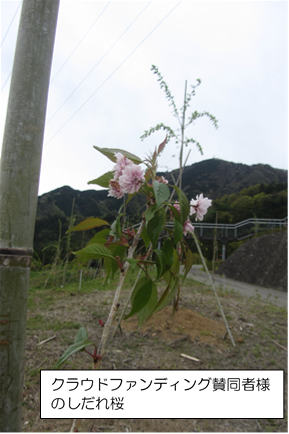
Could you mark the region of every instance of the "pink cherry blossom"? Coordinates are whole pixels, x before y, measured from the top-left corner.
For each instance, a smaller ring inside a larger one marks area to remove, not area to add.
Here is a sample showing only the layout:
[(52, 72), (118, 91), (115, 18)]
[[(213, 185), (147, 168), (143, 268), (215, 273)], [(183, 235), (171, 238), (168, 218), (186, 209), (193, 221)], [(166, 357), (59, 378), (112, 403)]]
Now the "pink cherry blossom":
[(123, 197), (124, 196), (124, 192), (119, 183), (117, 180), (110, 180), (109, 182), (110, 188), (110, 192), (109, 190), (108, 196), (114, 197), (118, 199)]
[(119, 178), (119, 184), (125, 193), (134, 194), (132, 193), (138, 192), (142, 184), (144, 183), (145, 179), (143, 174), (143, 170), (137, 165), (133, 164), (131, 165), (127, 165), (124, 169), (121, 176)]
[(158, 175), (156, 178), (156, 179), (159, 183), (168, 184), (168, 180), (165, 179), (164, 176), (159, 177)]
[[(173, 207), (176, 208), (179, 213), (180, 213), (180, 206), (179, 202), (177, 202), (173, 204)], [(170, 209), (170, 219), (172, 220), (174, 219), (174, 215), (172, 211)]]
[(127, 158), (121, 153), (119, 153), (119, 152), (114, 154), (117, 159), (117, 162), (115, 166), (114, 167), (115, 174), (114, 175), (114, 179), (117, 180), (122, 175), (124, 168), (130, 165), (133, 165), (133, 162)]
[(180, 212), (180, 205), (177, 201), (173, 206)]
[(194, 230), (194, 228), (191, 223), (190, 220), (187, 220), (184, 224), (183, 229), (183, 233), (185, 237), (189, 231), (191, 234)]
[(190, 208), (190, 215), (196, 213), (196, 218), (195, 220), (199, 219), (201, 221), (203, 220), (203, 216), (207, 213), (208, 208), (212, 205), (212, 200), (207, 198), (204, 198), (202, 193), (199, 197), (198, 194), (196, 200), (192, 199), (190, 203), (191, 207)]

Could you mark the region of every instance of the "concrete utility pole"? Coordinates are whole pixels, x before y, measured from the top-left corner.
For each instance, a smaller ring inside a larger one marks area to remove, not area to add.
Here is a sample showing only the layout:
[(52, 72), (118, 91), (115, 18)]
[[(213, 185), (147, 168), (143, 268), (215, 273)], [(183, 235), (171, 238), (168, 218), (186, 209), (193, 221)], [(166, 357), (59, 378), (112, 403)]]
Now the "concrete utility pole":
[(16, 50), (14, 60), (0, 168), (0, 432), (10, 432), (21, 431), (22, 405), (27, 304), (27, 299), (31, 262), (33, 250), (33, 241), (44, 130), (49, 83), (58, 12), (60, 0), (23, 0)]

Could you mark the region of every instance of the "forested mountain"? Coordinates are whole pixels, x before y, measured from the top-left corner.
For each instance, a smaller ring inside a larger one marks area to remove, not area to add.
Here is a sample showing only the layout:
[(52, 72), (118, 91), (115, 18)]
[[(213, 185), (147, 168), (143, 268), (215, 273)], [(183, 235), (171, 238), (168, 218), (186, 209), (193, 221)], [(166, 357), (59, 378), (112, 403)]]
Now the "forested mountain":
[[(213, 200), (213, 205), (205, 219), (206, 222), (215, 221), (216, 210), (218, 212), (218, 222), (233, 223), (252, 217), (267, 218), (282, 218), (287, 216), (287, 171), (273, 168), (268, 165), (261, 164), (249, 166), (216, 159), (210, 159), (184, 168), (182, 186), (189, 200), (202, 193)], [(56, 243), (59, 237), (59, 230), (61, 224), (61, 237), (64, 237), (69, 225), (73, 199), (75, 199), (74, 214), (76, 224), (88, 217), (100, 217), (112, 224), (124, 200), (107, 197), (108, 190), (97, 190), (77, 191), (65, 186), (42, 195), (38, 199), (34, 244), (34, 249), (43, 261), (43, 248)], [(137, 195), (127, 204), (127, 213), (132, 224), (139, 222), (146, 205), (146, 199), (144, 195)], [(71, 240), (72, 249), (78, 249), (88, 241), (93, 231), (89, 233), (73, 233)], [(160, 173), (173, 184), (178, 177), (179, 170), (171, 172)], [(45, 253), (45, 264), (53, 258), (53, 248), (46, 248)]]
[[(239, 193), (242, 189), (259, 184), (287, 184), (287, 171), (273, 168), (269, 165), (258, 164), (250, 166), (243, 164), (230, 162), (218, 159), (210, 159), (185, 167), (182, 178), (183, 189), (188, 198), (192, 198), (201, 193), (214, 200), (221, 197), (226, 194), (229, 195), (235, 193)], [(162, 173), (170, 182), (172, 182), (172, 175), (167, 173)], [(179, 170), (176, 170), (171, 173), (176, 180), (178, 178)]]

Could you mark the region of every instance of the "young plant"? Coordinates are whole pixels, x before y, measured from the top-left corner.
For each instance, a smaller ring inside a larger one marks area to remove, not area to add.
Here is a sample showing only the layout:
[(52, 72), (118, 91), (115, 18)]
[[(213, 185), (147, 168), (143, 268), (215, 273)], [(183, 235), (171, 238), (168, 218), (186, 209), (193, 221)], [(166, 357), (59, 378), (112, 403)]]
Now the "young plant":
[[(136, 194), (145, 194), (147, 206), (136, 232), (134, 228), (125, 227), (122, 218), (122, 205), (116, 219), (109, 229), (103, 229), (94, 236), (87, 246), (75, 253), (79, 262), (84, 262), (94, 259), (102, 259), (106, 272), (106, 282), (118, 273), (119, 279), (109, 315), (103, 326), (103, 332), (100, 344), (92, 355), (95, 369), (98, 367), (105, 353), (106, 345), (115, 315), (119, 307), (119, 300), (125, 278), (129, 268), (144, 270), (145, 275), (136, 282), (130, 298), (131, 308), (125, 319), (137, 314), (139, 326), (146, 320), (174, 300), (174, 309), (177, 307), (181, 286), (193, 264), (193, 255), (186, 242), (185, 235), (195, 231), (190, 219), (192, 215), (197, 220), (202, 220), (212, 202), (202, 194), (189, 202), (184, 192), (175, 185), (169, 186), (166, 178), (156, 176), (158, 155), (163, 151), (167, 139), (143, 162), (139, 157), (119, 149), (95, 148), (115, 163), (113, 170), (88, 183), (100, 185), (109, 189), (108, 195), (120, 200), (126, 193), (128, 197), (127, 202)], [(88, 343), (86, 332), (82, 331), (76, 342), (67, 351), (57, 363), (57, 368), (75, 351), (83, 350)], [(86, 220), (68, 231), (85, 230), (109, 225), (106, 221), (95, 218)], [(158, 296), (157, 286), (164, 279), (166, 286), (162, 293)], [(145, 246), (145, 251), (136, 253), (136, 249), (141, 238)], [(175, 191), (178, 197), (178, 201), (170, 200), (170, 187)], [(184, 274), (180, 275), (181, 258), (184, 258)], [(173, 230), (167, 226), (167, 222), (174, 222)], [(152, 278), (151, 267), (156, 271), (156, 277)], [(163, 240), (162, 246), (158, 245), (160, 240)], [(141, 163), (146, 166), (141, 169)]]

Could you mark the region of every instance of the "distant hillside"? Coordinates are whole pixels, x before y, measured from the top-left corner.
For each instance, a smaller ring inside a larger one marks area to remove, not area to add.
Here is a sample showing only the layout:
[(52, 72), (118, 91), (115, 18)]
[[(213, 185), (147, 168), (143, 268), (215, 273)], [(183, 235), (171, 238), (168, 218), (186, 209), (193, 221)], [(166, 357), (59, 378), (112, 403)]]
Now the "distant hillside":
[[(212, 199), (220, 198), (226, 194), (231, 194), (240, 192), (244, 188), (258, 184), (287, 184), (287, 171), (273, 168), (269, 165), (258, 164), (250, 166), (243, 164), (230, 162), (218, 159), (209, 159), (189, 166), (184, 169), (182, 180), (184, 190), (188, 198), (192, 198), (201, 193)], [(170, 182), (173, 182), (170, 173), (162, 173)], [(176, 180), (179, 174), (179, 169), (171, 172)]]
[[(112, 224), (123, 202), (122, 199), (107, 198), (108, 190), (93, 190), (81, 191), (75, 190), (67, 185), (40, 196), (38, 202), (34, 242), (34, 248), (38, 255), (43, 259), (42, 248), (57, 242), (59, 235), (59, 220), (62, 225), (62, 237), (68, 228), (73, 199), (75, 199), (74, 215), (76, 219), (75, 224), (89, 217), (97, 217), (105, 219)], [(287, 171), (273, 168), (268, 165), (261, 164), (249, 166), (216, 159), (210, 159), (184, 168), (182, 186), (189, 200), (198, 194), (202, 193), (213, 200), (220, 199), (225, 195), (231, 195), (249, 187), (259, 184), (279, 186), (277, 190), (287, 188)], [(137, 195), (128, 203), (127, 212), (132, 223), (139, 222), (147, 200), (144, 195)], [(72, 249), (78, 249), (88, 241), (90, 234), (84, 235), (80, 233), (74, 233), (72, 239)], [(158, 173), (173, 183), (172, 175), (177, 180), (179, 170)], [(46, 258), (45, 262), (50, 261), (53, 255), (53, 248), (45, 250)], [(214, 219), (213, 213), (207, 218)]]

